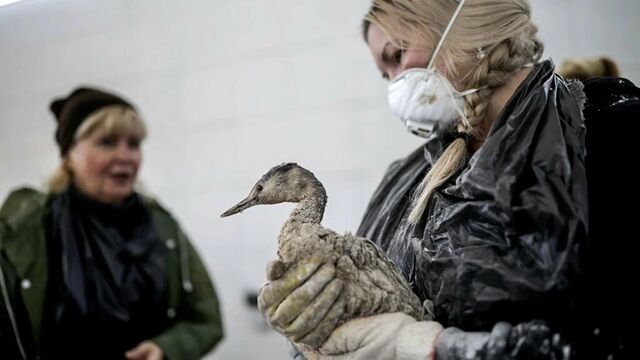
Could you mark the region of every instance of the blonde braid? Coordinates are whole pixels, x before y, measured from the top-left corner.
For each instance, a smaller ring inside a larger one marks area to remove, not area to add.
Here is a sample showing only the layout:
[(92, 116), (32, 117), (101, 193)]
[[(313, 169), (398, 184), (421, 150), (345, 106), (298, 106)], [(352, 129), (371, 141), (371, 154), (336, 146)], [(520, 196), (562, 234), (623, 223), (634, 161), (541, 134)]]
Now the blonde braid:
[(426, 175), (419, 186), (419, 195), (414, 198), (413, 207), (408, 218), (410, 223), (415, 224), (419, 221), (426, 209), (431, 196), (435, 190), (441, 186), (464, 165), (467, 154), (467, 145), (464, 139), (458, 138), (451, 143), (441, 155)]
[(462, 120), (462, 131), (469, 133), (472, 137), (483, 140), (486, 136), (482, 131), (482, 127), (478, 126), (484, 121), (489, 101), (495, 89), (504, 85), (518, 71), (525, 65), (539, 61), (544, 47), (541, 41), (536, 37), (538, 28), (531, 22), (519, 33), (493, 46), (488, 52), (487, 56), (481, 60), (467, 84), (466, 88), (482, 88), (481, 90), (466, 97), (464, 113), (468, 121)]
[[(487, 136), (479, 125), (484, 121), (490, 99), (495, 89), (503, 85), (519, 70), (527, 64), (537, 62), (542, 55), (543, 45), (536, 37), (537, 27), (531, 23), (519, 33), (493, 46), (488, 52), (486, 57), (482, 59), (468, 81), (466, 88), (482, 88), (481, 90), (465, 98), (465, 113), (466, 119), (462, 118), (459, 127), (459, 131), (469, 134), (472, 138), (483, 139)], [(458, 138), (448, 146), (426, 175), (419, 187), (419, 195), (414, 198), (414, 204), (408, 220), (415, 225), (419, 221), (426, 209), (433, 192), (449, 180), (465, 163), (468, 152), (467, 145), (464, 139)]]

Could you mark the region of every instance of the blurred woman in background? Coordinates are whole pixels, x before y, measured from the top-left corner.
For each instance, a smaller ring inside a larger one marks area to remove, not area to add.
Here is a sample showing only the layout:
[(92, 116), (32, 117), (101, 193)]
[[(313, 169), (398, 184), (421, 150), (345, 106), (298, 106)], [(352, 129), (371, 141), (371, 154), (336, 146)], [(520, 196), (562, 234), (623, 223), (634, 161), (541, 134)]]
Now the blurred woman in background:
[(566, 58), (559, 67), (557, 73), (567, 79), (574, 79), (584, 81), (597, 77), (617, 77), (621, 76), (619, 67), (615, 61), (610, 58), (605, 56), (590, 58)]
[(66, 98), (54, 101), (50, 106), (57, 120), (56, 138), (62, 161), (49, 183), (49, 192), (45, 194), (26, 187), (12, 192), (0, 210), (0, 234), (2, 295), (0, 299), (0, 355), (14, 354), (15, 358), (72, 359), (197, 359), (212, 349), (222, 338), (223, 332), (217, 296), (204, 264), (172, 215), (156, 201), (133, 190), (142, 158), (141, 144), (146, 135), (145, 125), (134, 107), (121, 97), (98, 89), (78, 88)]

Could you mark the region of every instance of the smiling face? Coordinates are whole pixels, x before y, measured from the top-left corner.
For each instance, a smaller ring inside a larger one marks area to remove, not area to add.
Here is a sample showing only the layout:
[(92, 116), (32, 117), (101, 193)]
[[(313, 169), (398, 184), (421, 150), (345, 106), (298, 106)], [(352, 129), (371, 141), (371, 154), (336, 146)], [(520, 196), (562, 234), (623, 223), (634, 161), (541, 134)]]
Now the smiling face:
[[(144, 137), (144, 128), (133, 111), (129, 109), (124, 110), (120, 109), (121, 112), (105, 117), (99, 118), (91, 124), (91, 120), (86, 120), (88, 127), (80, 127), (79, 134), (85, 133), (76, 142), (67, 154), (65, 158), (72, 175), (72, 182), (81, 192), (94, 199), (102, 202), (116, 204), (121, 202), (132, 194), (142, 160), (141, 143)], [(126, 118), (118, 118), (119, 115)]]

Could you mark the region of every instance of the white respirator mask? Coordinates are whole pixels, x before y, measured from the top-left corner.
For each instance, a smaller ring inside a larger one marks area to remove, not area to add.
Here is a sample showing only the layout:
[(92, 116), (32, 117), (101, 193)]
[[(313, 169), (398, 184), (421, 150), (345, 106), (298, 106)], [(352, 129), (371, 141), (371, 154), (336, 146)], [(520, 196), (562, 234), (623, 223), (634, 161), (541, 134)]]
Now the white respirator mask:
[(443, 35), (433, 53), (427, 68), (415, 68), (406, 70), (391, 81), (388, 90), (388, 100), (394, 114), (401, 119), (409, 131), (421, 137), (428, 137), (432, 132), (436, 124), (440, 124), (446, 127), (452, 124), (461, 118), (465, 118), (464, 111), (464, 97), (478, 91), (480, 89), (470, 89), (459, 93), (447, 78), (435, 69), (435, 62), (446, 37), (466, 0), (461, 0)]

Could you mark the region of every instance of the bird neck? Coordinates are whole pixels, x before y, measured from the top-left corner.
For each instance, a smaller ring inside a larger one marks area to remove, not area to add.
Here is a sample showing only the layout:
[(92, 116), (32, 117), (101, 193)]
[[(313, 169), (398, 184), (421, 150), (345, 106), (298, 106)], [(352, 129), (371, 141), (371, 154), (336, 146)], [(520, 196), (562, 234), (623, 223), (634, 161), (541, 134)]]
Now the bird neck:
[(320, 182), (316, 180), (313, 183), (303, 195), (299, 203), (292, 212), (290, 218), (291, 221), (320, 224), (322, 220), (327, 200), (326, 191)]

